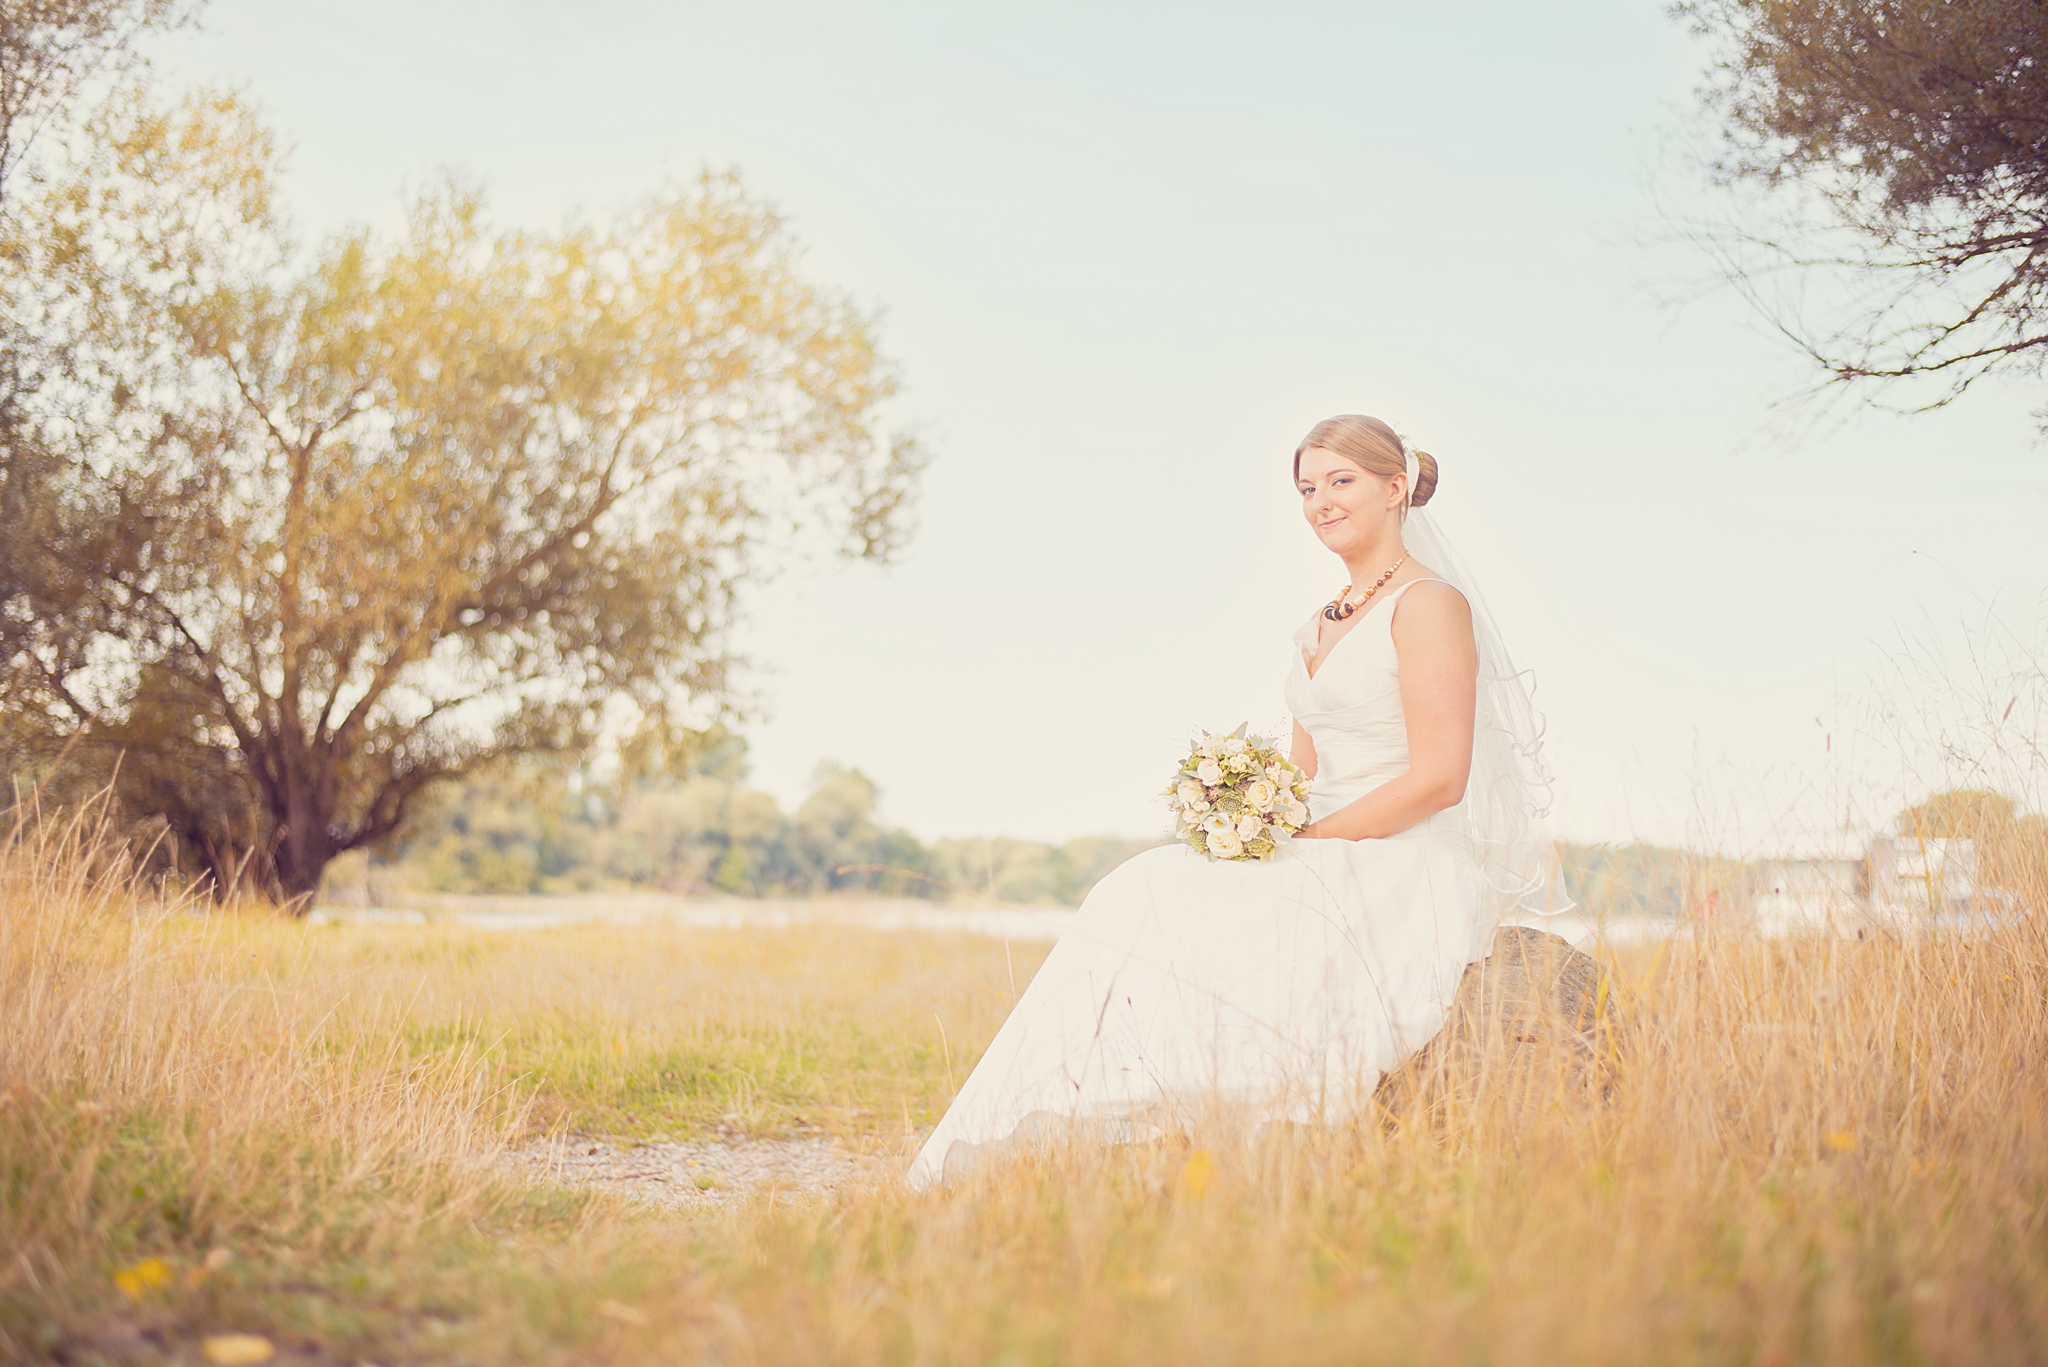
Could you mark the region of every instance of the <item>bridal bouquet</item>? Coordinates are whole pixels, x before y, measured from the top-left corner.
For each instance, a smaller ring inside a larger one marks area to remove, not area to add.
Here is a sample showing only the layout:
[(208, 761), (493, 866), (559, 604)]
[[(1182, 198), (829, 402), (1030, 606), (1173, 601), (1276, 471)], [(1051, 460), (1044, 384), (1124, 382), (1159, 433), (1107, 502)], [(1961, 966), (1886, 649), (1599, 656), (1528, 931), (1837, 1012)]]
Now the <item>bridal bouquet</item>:
[(1269, 859), (1281, 842), (1308, 822), (1308, 778), (1264, 738), (1246, 735), (1242, 725), (1235, 733), (1220, 737), (1206, 733), (1191, 744), (1190, 752), (1165, 793), (1169, 807), (1177, 813), (1175, 838), (1216, 860)]

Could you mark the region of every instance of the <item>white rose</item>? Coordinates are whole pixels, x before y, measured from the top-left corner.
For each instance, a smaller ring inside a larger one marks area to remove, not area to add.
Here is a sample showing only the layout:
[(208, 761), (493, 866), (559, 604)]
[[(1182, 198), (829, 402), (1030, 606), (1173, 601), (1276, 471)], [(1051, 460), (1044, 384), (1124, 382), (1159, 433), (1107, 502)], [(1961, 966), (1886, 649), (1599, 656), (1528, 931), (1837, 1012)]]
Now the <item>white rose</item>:
[(1217, 758), (1220, 752), (1216, 741), (1210, 738), (1205, 738), (1199, 745), (1196, 752), (1202, 757), (1212, 759)]
[(1206, 791), (1203, 785), (1191, 779), (1183, 779), (1177, 787), (1176, 796), (1181, 803), (1188, 805), (1203, 802), (1206, 797)]
[(1217, 857), (1225, 859), (1237, 858), (1242, 852), (1242, 843), (1234, 830), (1226, 829), (1207, 837), (1207, 849)]
[(1259, 835), (1264, 824), (1257, 815), (1251, 812), (1246, 812), (1239, 819), (1236, 825), (1236, 834), (1243, 839), (1250, 839)]
[(1220, 782), (1222, 778), (1222, 770), (1213, 758), (1205, 758), (1198, 767), (1196, 773), (1197, 778), (1205, 785), (1214, 785)]
[(1223, 742), (1222, 750), (1225, 755), (1236, 756), (1245, 754), (1249, 747), (1245, 741), (1241, 738), (1233, 736)]
[(1286, 817), (1289, 822), (1297, 827), (1303, 826), (1308, 822), (1309, 810), (1305, 804), (1297, 800), (1290, 800), (1286, 813)]
[(1260, 812), (1270, 811), (1278, 796), (1278, 790), (1271, 782), (1261, 779), (1249, 784), (1244, 791), (1244, 799)]

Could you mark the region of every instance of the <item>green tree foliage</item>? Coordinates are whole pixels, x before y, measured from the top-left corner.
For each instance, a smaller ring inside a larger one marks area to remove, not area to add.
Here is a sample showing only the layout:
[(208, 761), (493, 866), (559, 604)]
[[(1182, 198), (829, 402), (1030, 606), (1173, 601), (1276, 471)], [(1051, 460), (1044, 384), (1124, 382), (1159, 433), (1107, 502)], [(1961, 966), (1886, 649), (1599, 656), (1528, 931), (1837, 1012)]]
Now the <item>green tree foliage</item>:
[(1837, 381), (1926, 379), (1914, 393), (1925, 407), (1948, 403), (1984, 373), (2011, 366), (2038, 375), (2048, 342), (2048, 9), (2030, 0), (1689, 0), (1676, 10), (1721, 46), (1707, 101), (1726, 126), (1727, 150), (1719, 169), (1727, 179), (1793, 193), (1775, 198), (1784, 217), (1738, 242), (1729, 264), (1736, 281)]
[(1156, 842), (1107, 838), (1076, 840), (1057, 846), (1007, 839), (942, 840), (929, 846), (877, 819), (877, 787), (857, 769), (821, 765), (811, 794), (792, 812), (784, 812), (771, 795), (744, 787), (744, 743), (730, 737), (713, 746), (682, 782), (641, 780), (605, 784), (557, 762), (506, 763), (439, 792), (415, 834), (392, 854), (390, 873), (427, 890), (468, 893), (516, 893), (645, 888), (681, 893), (790, 896), (856, 891), (946, 899), (991, 896), (1010, 905), (1076, 905), (1100, 876)]
[(1110, 837), (1081, 838), (1056, 845), (1001, 838), (940, 840), (929, 849), (929, 872), (946, 887), (983, 893), (1012, 905), (1077, 905), (1096, 882), (1127, 859), (1161, 842)]
[(12, 525), (0, 575), (34, 555), (40, 580), (14, 575), (5, 676), (17, 755), (66, 752), (75, 772), (117, 775), (122, 798), (162, 821), (176, 851), (223, 890), (242, 880), (288, 900), (309, 896), (333, 856), (394, 838), (427, 788), (516, 754), (579, 755), (623, 712), (665, 745), (727, 693), (725, 636), (741, 586), (794, 536), (855, 556), (884, 557), (900, 544), (920, 452), (880, 423), (896, 381), (859, 309), (804, 277), (783, 223), (729, 177), (709, 177), (649, 198), (608, 223), (547, 234), (493, 230), (474, 191), (448, 182), (413, 200), (395, 236), (353, 230), (307, 251), (291, 236), (276, 200), (279, 163), (270, 135), (234, 97), (193, 97), (166, 111), (129, 92), (93, 117), (6, 216), (2, 290), (9, 318), (37, 340), (45, 377), (17, 408), (39, 458), (35, 512)]
[(1688, 866), (1694, 857), (1683, 850), (1637, 842), (1626, 845), (1558, 843), (1558, 853), (1567, 893), (1584, 912), (1598, 920), (1631, 915), (1676, 915), (1688, 905), (1688, 894), (1696, 880)]

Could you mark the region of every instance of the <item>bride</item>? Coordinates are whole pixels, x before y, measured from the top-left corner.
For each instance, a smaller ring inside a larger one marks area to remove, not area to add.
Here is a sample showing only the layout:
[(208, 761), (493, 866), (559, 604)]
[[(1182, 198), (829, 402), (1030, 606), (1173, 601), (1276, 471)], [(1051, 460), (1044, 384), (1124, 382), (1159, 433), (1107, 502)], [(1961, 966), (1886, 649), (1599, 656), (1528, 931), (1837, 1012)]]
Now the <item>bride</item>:
[(1536, 713), (1473, 586), (1421, 509), (1438, 487), (1438, 464), (1377, 419), (1347, 414), (1317, 424), (1294, 452), (1294, 478), (1310, 528), (1344, 563), (1351, 583), (1297, 632), (1284, 692), (1293, 720), (1292, 760), (1311, 778), (1310, 822), (1269, 861), (1216, 862), (1182, 844), (1153, 850), (1129, 860), (1095, 886), (907, 1173), (916, 1188), (962, 1174), (991, 1148), (1086, 1126), (1105, 1139), (1135, 1137), (1226, 1110), (1253, 1120), (1331, 1121), (1359, 1110), (1382, 1077), (1443, 1027), (1465, 965), (1483, 957), (1503, 915), (1548, 909), (1551, 852), (1540, 828), (1549, 790)]

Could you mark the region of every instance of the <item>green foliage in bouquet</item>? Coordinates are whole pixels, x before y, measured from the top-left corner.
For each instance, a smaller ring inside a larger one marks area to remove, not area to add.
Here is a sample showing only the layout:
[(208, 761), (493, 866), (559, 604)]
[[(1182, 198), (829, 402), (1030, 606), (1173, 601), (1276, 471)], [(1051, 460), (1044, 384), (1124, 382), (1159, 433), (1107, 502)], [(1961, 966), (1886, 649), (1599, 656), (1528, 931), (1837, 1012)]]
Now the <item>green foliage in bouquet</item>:
[(1244, 724), (1225, 737), (1206, 732), (1191, 744), (1189, 753), (1163, 794), (1176, 815), (1175, 838), (1212, 859), (1271, 859), (1281, 844), (1308, 823), (1308, 778), (1265, 737), (1248, 736)]

